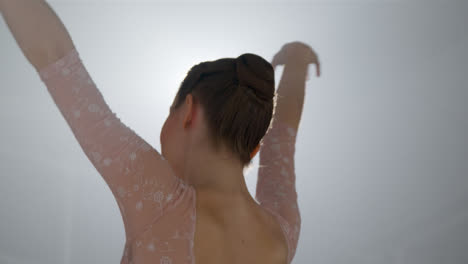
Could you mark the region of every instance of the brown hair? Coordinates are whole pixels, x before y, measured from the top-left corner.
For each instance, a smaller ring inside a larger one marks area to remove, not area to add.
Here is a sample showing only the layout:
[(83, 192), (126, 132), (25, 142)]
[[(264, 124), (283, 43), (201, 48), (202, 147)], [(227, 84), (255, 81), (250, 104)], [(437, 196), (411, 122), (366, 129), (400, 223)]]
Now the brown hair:
[(218, 148), (220, 142), (224, 142), (239, 158), (244, 166), (250, 164), (252, 152), (260, 143), (269, 128), (274, 111), (275, 99), (275, 89), (274, 70), (271, 64), (260, 56), (249, 53), (245, 53), (236, 58), (224, 58), (213, 61), (201, 62), (190, 69), (180, 86), (176, 96), (175, 108), (179, 107), (184, 101), (187, 94), (191, 93), (194, 99), (198, 101), (203, 108), (215, 147)]

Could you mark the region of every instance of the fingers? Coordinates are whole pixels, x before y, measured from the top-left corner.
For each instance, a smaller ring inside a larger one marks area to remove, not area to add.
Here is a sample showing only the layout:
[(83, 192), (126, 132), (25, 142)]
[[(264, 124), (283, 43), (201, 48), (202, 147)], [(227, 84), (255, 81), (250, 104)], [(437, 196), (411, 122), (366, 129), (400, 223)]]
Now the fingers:
[(273, 58), (271, 63), (274, 69), (276, 68), (276, 66), (284, 64), (283, 53), (283, 51), (279, 51), (279, 52), (275, 54)]
[(277, 65), (277, 56), (275, 55), (272, 60), (271, 63), (271, 64), (273, 67), (275, 69)]
[(273, 56), (271, 64), (275, 70), (278, 65), (284, 65), (287, 60), (294, 60), (301, 61), (305, 60), (309, 64), (316, 64), (316, 73), (319, 78), (321, 74), (320, 62), (317, 55), (313, 49), (308, 45), (298, 41), (294, 41), (296, 42), (292, 42), (284, 44), (279, 52), (278, 52)]
[(279, 53), (276, 53), (273, 58), (271, 63), (274, 69), (275, 68), (276, 68), (277, 65), (280, 64), (279, 57)]

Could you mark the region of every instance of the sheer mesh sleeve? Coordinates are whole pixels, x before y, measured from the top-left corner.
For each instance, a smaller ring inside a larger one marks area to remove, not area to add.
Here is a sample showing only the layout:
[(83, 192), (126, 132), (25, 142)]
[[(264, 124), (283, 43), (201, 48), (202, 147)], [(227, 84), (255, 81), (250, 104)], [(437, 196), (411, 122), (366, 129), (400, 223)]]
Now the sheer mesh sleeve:
[(85, 68), (76, 49), (73, 49), (60, 59), (38, 70), (41, 79), (44, 83), (63, 117), (66, 121), (83, 151), (110, 188), (118, 204), (126, 230), (127, 239), (135, 235), (147, 225), (161, 216), (167, 205), (177, 199), (186, 186), (184, 182), (174, 175), (170, 165), (157, 151), (130, 128), (123, 124), (117, 116), (111, 110)]
[(297, 196), (295, 184), (294, 158), (296, 135), (297, 131), (288, 125), (275, 119), (273, 119), (271, 128), (264, 137), (260, 152), (260, 156), (256, 197), (260, 204), (280, 216), (282, 227), (288, 243), (288, 263), (290, 263), (294, 257), (296, 251), (301, 225), (301, 218), (297, 200)]

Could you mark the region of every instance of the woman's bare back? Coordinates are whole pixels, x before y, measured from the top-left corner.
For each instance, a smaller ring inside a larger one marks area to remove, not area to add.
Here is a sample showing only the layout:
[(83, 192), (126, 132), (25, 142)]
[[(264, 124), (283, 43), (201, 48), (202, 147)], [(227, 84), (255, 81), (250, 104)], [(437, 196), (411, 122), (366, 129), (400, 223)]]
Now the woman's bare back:
[[(280, 226), (273, 216), (259, 205), (251, 201), (233, 203), (229, 201), (220, 201), (219, 199), (215, 202), (212, 196), (197, 191), (197, 211), (196, 226), (194, 240), (194, 249), (195, 263), (212, 264), (217, 264), (221, 263), (228, 264), (259, 264), (263, 263), (274, 264), (287, 264), (287, 244)], [(226, 207), (226, 203), (231, 205)]]

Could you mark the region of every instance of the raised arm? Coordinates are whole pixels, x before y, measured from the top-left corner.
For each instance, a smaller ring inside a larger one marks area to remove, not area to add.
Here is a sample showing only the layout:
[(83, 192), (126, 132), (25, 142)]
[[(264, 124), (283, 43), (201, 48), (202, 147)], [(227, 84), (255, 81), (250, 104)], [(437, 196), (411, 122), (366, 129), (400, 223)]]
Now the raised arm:
[[(256, 197), (260, 204), (274, 212), (280, 216), (281, 224), (285, 232), (288, 245), (288, 264), (294, 257), (298, 242), (301, 226), (301, 218), (297, 200), (297, 196), (295, 184), (294, 157), (297, 131), (301, 117), (304, 99), (305, 84), (308, 67), (309, 61), (306, 55), (310, 53), (303, 53), (303, 44), (292, 43), (284, 46), (281, 52), (276, 55), (272, 62), (273, 66), (285, 64), (283, 75), (278, 87), (276, 107), (271, 127), (263, 139), (260, 156)], [(317, 73), (319, 74), (319, 67), (317, 61)]]
[(0, 0), (0, 11), (6, 22), (18, 45), (29, 62), (38, 70), (62, 57), (69, 51), (75, 48), (73, 42), (66, 29), (55, 13), (45, 1), (41, 0)]
[(85, 154), (110, 188), (119, 206), (126, 230), (127, 240), (132, 238), (157, 219), (188, 190), (188, 186), (175, 176), (169, 164), (161, 155), (136, 133), (122, 122), (109, 107), (87, 71), (69, 36), (60, 20), (45, 2), (40, 0), (0, 0), (2, 13), (14, 37), (30, 62), (34, 65), (42, 80)]
[(275, 69), (277, 65), (284, 65), (283, 74), (277, 90), (277, 101), (274, 118), (288, 125), (297, 131), (299, 126), (303, 108), (305, 93), (305, 85), (309, 64), (316, 64), (316, 68), (317, 76), (320, 76), (320, 64), (317, 56), (311, 48), (305, 44), (300, 42), (286, 43), (279, 52), (273, 58), (272, 64)]

